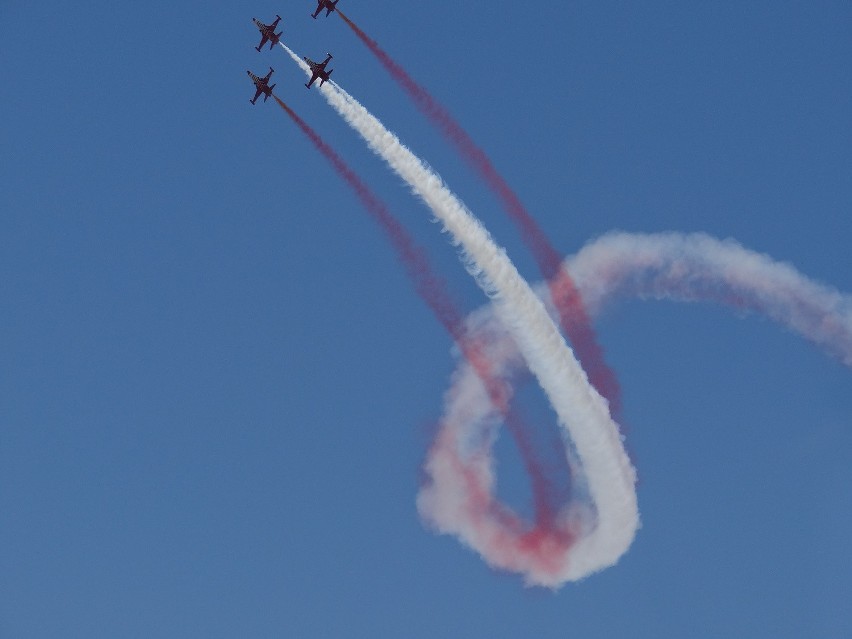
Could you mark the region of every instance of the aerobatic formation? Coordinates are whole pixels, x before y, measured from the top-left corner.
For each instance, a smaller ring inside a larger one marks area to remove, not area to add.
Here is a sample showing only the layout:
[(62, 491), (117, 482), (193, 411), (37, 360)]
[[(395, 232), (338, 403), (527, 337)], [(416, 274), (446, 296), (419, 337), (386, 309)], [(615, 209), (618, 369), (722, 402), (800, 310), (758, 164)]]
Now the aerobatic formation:
[[(392, 243), (416, 290), (457, 344), (460, 361), (446, 396), (443, 415), (423, 467), (426, 479), (416, 500), (422, 520), (439, 532), (455, 535), (494, 568), (520, 573), (528, 584), (554, 588), (615, 564), (628, 549), (639, 526), (635, 471), (625, 450), (618, 424), (621, 391), (597, 341), (590, 319), (619, 298), (661, 299), (716, 302), (743, 311), (760, 313), (808, 339), (852, 367), (852, 297), (807, 279), (792, 268), (733, 243), (703, 235), (611, 233), (590, 244), (564, 262), (521, 202), (484, 153), (442, 106), (336, 6), (338, 0), (320, 0), (311, 18), (336, 12), (500, 199), (539, 264), (545, 283), (533, 290), (476, 217), (427, 163), (420, 159), (359, 102), (330, 78), (330, 52), (322, 63), (293, 53), (275, 32), (280, 16), (270, 26), (253, 19), (262, 36), (258, 51), (268, 42), (280, 45), (306, 75), (308, 89), (317, 81), (321, 96), (432, 212), (460, 249), (462, 262), (492, 303), (465, 318), (425, 255), (390, 211), (325, 140), (276, 95), (270, 82), (273, 69), (263, 78), (248, 72), (255, 86), (253, 105), (261, 94), (273, 98), (349, 186)], [(536, 378), (557, 418), (570, 480), (569, 491), (557, 489), (532, 444), (530, 427), (512, 405), (515, 381), (527, 369)], [(492, 445), (501, 423), (511, 432), (531, 481), (534, 509), (529, 521), (498, 500)]]

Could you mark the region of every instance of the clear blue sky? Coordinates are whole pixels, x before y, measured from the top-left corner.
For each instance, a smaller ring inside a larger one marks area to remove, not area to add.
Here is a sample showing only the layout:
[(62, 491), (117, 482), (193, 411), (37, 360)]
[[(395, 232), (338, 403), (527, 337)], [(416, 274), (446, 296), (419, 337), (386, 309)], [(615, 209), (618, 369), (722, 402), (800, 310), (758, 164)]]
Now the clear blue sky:
[[(273, 102), (251, 106), (252, 88), (244, 72), (276, 68), (277, 93), (324, 135), (388, 202), (471, 310), (485, 302), (427, 212), (336, 117), (281, 50), (254, 52), (260, 36), (249, 19), (281, 15), (285, 41), (303, 56), (334, 52), (335, 77), (448, 180), (533, 282), (538, 275), (532, 259), (499, 206), (337, 17), (312, 21), (313, 0), (281, 3), (34, 3), (0, 5), (2, 131), (0, 196), (0, 638), (247, 637), (832, 637), (852, 637), (852, 374), (839, 363), (767, 321), (708, 306), (628, 302), (599, 322), (599, 337), (622, 383), (630, 449), (637, 463), (643, 528), (619, 566), (556, 592), (525, 589), (518, 577), (497, 574), (452, 538), (435, 536), (421, 525), (415, 507), (419, 468), (453, 365), (449, 339), (414, 292), (383, 236), (348, 190)], [(707, 231), (789, 262), (810, 277), (852, 292), (852, 5), (848, 2), (575, 2), (548, 4), (342, 1), (340, 6), (443, 102), (491, 157), (559, 249), (567, 255), (606, 231)], [(525, 478), (509, 439), (499, 445), (501, 491), (523, 509)]]

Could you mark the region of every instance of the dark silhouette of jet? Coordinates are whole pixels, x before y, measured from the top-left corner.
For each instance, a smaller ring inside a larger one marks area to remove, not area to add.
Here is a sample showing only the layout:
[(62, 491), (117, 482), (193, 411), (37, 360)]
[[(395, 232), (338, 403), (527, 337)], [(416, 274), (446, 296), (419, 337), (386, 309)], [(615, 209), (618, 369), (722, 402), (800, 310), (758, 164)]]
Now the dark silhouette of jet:
[(326, 9), (326, 18), (335, 10), (336, 5), (339, 0), (318, 0), (318, 5), (316, 11), (312, 14), (312, 18), (316, 19), (319, 13), (324, 9)]
[(254, 18), (252, 20), (259, 30), (262, 36), (260, 44), (255, 49), (259, 52), (268, 40), (270, 43), (270, 51), (274, 45), (279, 43), (283, 31), (276, 34), (275, 29), (282, 18), (276, 14), (276, 19), (272, 24), (267, 25)]
[(263, 93), (265, 102), (272, 93), (272, 91), (276, 85), (275, 84), (269, 85), (269, 81), (274, 70), (271, 66), (269, 72), (265, 77), (258, 77), (250, 71), (246, 71), (256, 87), (256, 92), (254, 98), (249, 100), (253, 104), (255, 104), (258, 97)]
[(326, 59), (320, 63), (315, 62), (305, 56), (303, 59), (310, 67), (312, 74), (312, 76), (309, 82), (305, 86), (309, 89), (316, 79), (320, 78), (320, 87), (325, 81), (329, 80), (330, 76), (333, 71), (326, 71), (326, 66), (332, 57), (332, 54), (328, 53)]

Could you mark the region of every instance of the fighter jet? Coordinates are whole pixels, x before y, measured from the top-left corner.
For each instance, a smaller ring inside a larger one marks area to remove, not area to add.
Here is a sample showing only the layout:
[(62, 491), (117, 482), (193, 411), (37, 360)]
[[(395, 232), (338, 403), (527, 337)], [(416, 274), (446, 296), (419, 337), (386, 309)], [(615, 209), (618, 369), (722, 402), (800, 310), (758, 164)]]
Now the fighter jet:
[(310, 88), (314, 81), (319, 78), (320, 80), (320, 86), (322, 86), (324, 82), (328, 80), (333, 70), (325, 72), (326, 66), (331, 58), (334, 57), (329, 52), (326, 59), (321, 63), (317, 63), (306, 57), (303, 58), (310, 68), (312, 73), (312, 76), (309, 82), (304, 85), (308, 88)]
[(261, 43), (255, 48), (259, 52), (268, 40), (270, 43), (270, 51), (274, 45), (279, 43), (280, 36), (282, 35), (283, 31), (276, 34), (275, 29), (282, 18), (276, 14), (276, 19), (272, 24), (267, 25), (254, 18), (252, 20), (259, 30), (262, 36)]
[(249, 100), (253, 104), (255, 104), (258, 97), (263, 93), (264, 95), (264, 102), (268, 99), (276, 85), (275, 84), (269, 85), (269, 81), (274, 70), (271, 66), (269, 72), (265, 77), (258, 77), (250, 71), (246, 72), (252, 80), (256, 87), (256, 92), (254, 98)]
[(328, 17), (332, 11), (334, 11), (337, 3), (339, 0), (318, 0), (318, 5), (316, 11), (312, 14), (312, 18), (316, 19), (319, 13), (325, 8), (326, 10), (326, 17)]

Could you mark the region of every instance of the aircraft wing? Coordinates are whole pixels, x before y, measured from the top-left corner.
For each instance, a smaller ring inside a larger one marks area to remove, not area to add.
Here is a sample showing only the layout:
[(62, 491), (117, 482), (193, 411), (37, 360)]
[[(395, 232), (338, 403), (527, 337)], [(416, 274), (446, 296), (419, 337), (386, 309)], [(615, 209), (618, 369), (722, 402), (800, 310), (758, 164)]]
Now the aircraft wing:
[(262, 38), (259, 45), (256, 47), (258, 50), (262, 49), (265, 44), (268, 40), (268, 36), (264, 33), (263, 32), (262, 37)]

